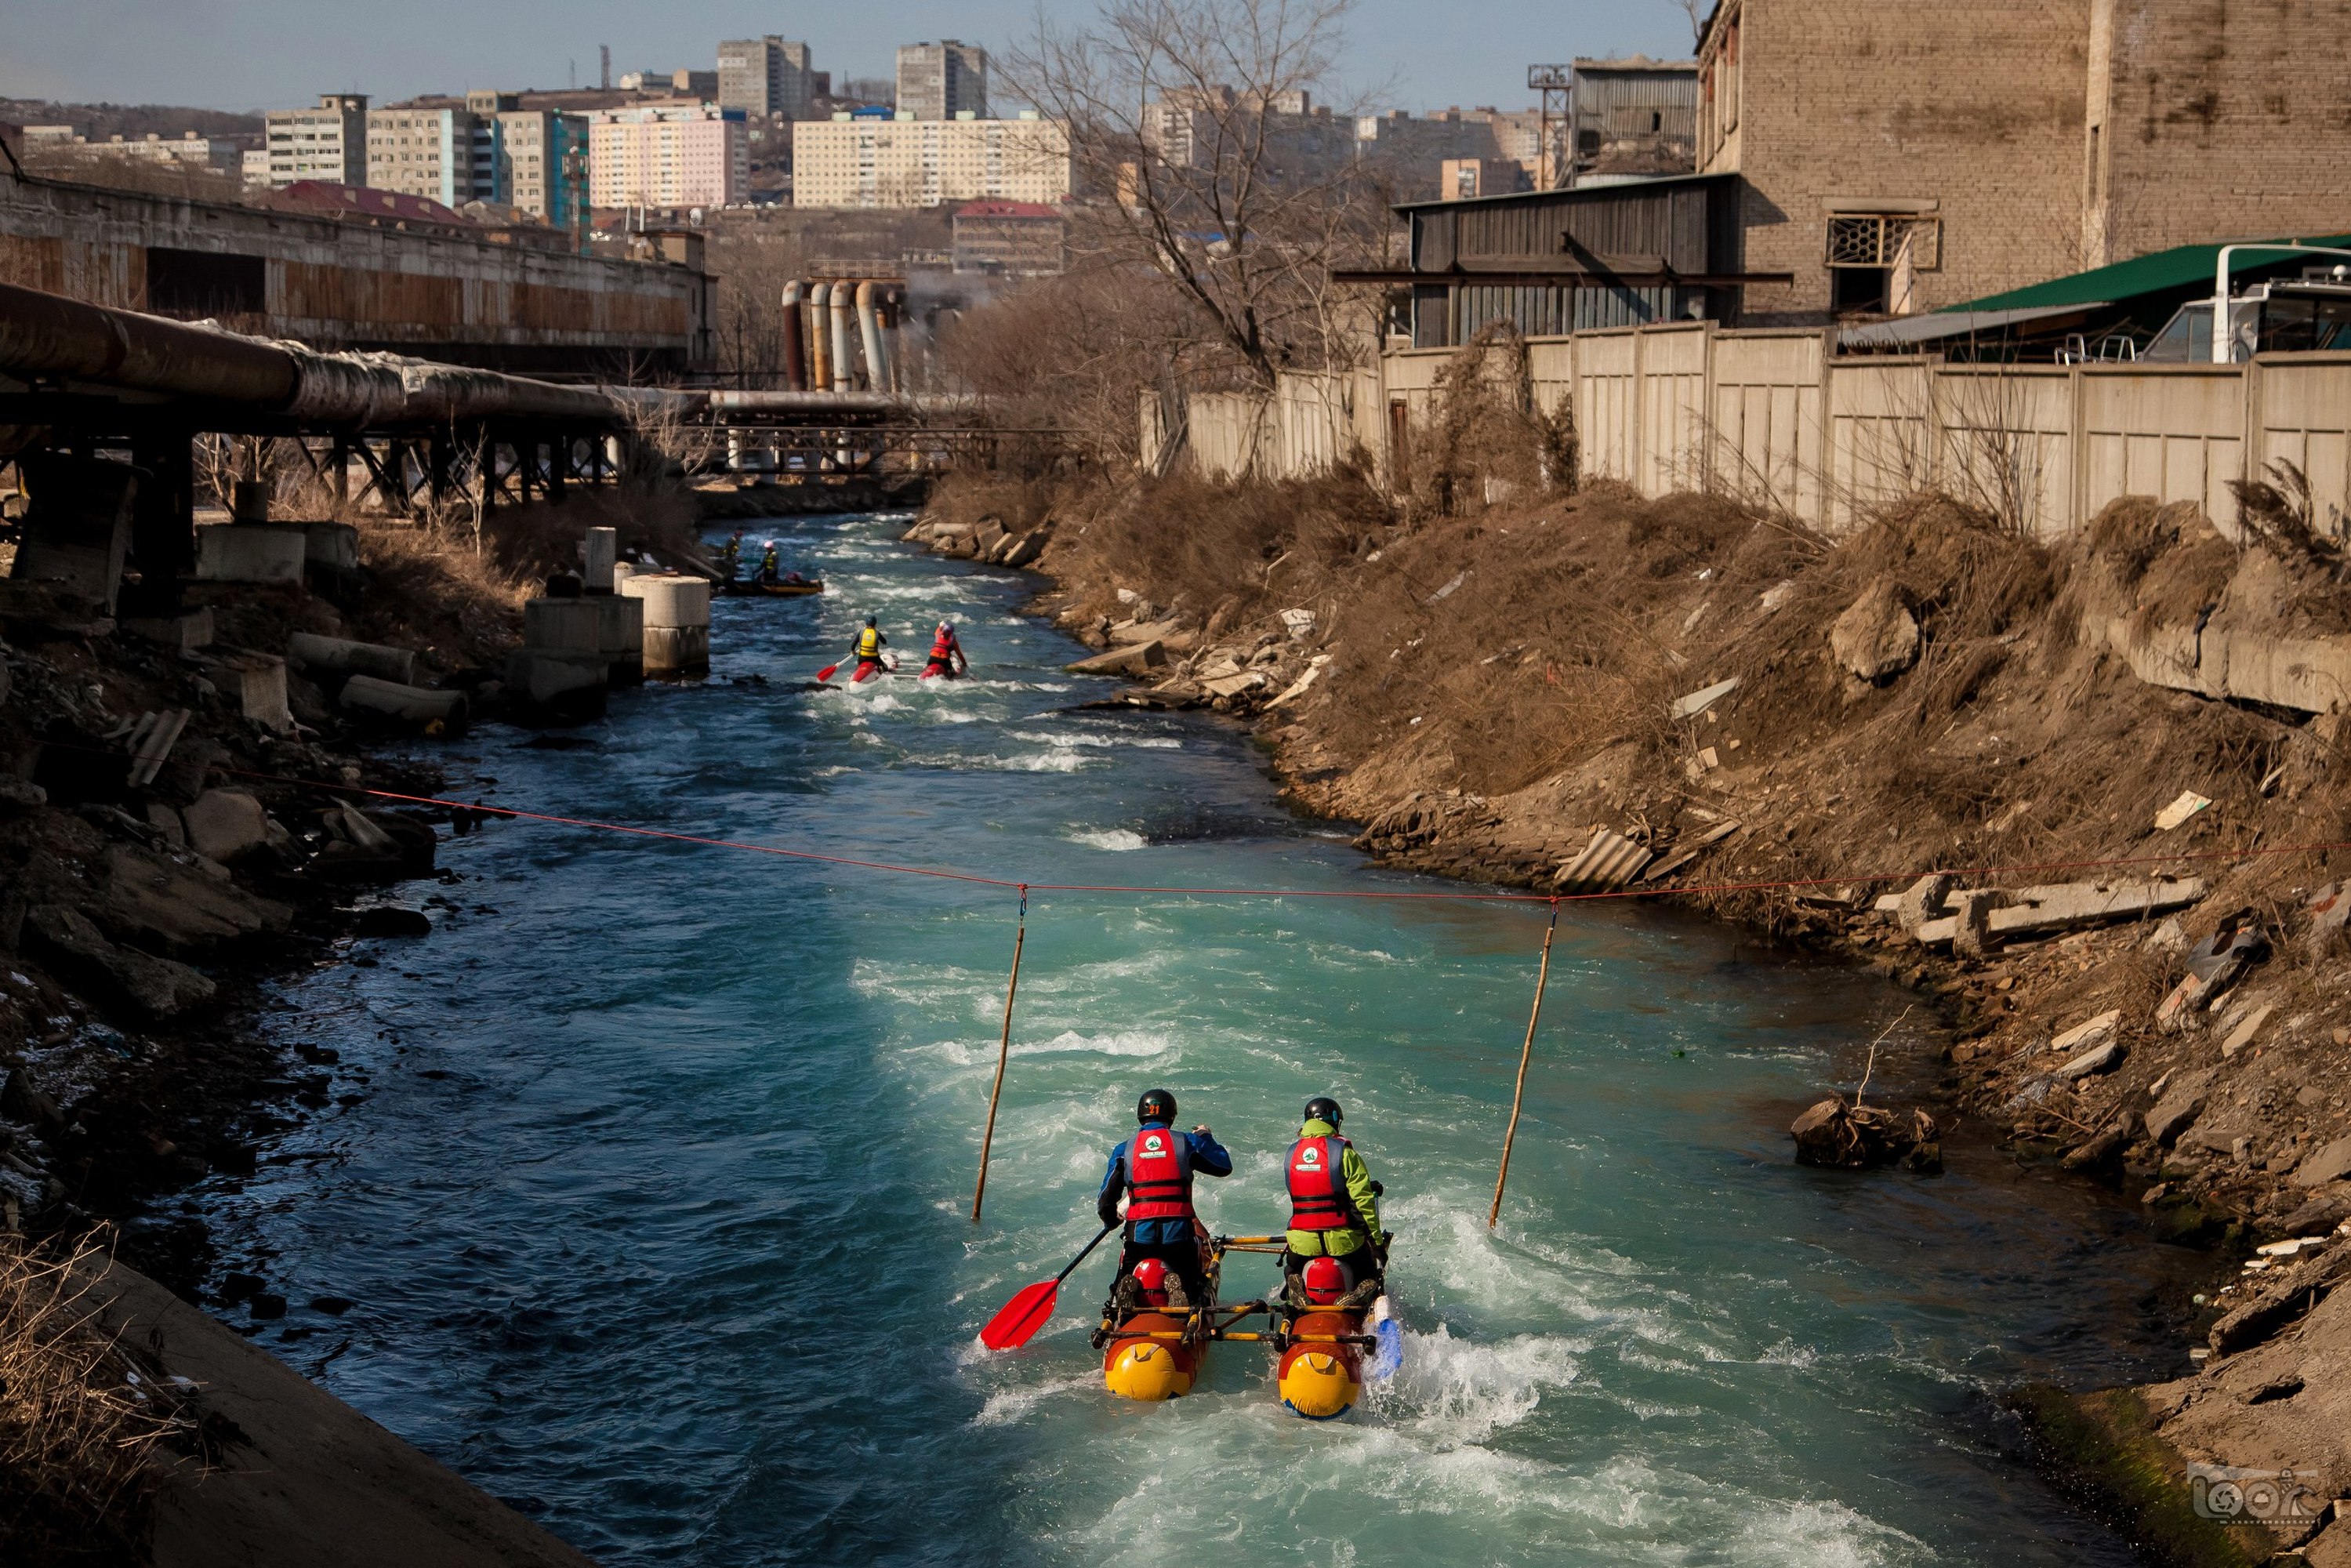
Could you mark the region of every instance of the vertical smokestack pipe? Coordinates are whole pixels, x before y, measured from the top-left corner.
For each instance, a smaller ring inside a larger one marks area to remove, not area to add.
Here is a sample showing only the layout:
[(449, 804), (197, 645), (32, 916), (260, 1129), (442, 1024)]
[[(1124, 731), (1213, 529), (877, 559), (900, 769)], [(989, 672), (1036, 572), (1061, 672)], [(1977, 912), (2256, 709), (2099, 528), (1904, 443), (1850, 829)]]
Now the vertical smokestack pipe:
[(802, 308), (803, 284), (795, 278), (785, 285), (781, 294), (781, 354), (787, 387), (793, 391), (806, 391), (808, 384), (808, 371), (804, 355)]
[(815, 282), (810, 292), (810, 355), (812, 371), (811, 383), (814, 391), (829, 391), (831, 386), (831, 358), (827, 311), (831, 289), (830, 283), (821, 280)]
[(847, 282), (839, 282), (832, 287), (831, 304), (831, 329), (832, 364), (832, 391), (854, 391), (855, 382), (852, 329), (852, 289)]
[(881, 329), (876, 300), (877, 286), (870, 279), (860, 283), (855, 298), (856, 309), (867, 369), (869, 387), (873, 392), (886, 394), (893, 391), (890, 362)]

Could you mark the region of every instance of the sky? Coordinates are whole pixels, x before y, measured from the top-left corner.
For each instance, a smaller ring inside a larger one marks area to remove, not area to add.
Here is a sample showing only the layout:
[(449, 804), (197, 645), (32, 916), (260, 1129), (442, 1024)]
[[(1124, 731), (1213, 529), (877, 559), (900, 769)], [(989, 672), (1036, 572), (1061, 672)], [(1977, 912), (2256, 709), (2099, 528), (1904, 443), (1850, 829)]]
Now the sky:
[[(713, 66), (719, 39), (777, 33), (810, 43), (814, 65), (841, 79), (891, 75), (895, 44), (952, 37), (994, 48), (1033, 29), (1038, 0), (907, 0), (857, 5), (716, 0), (652, 5), (643, 0), (0, 0), (0, 96), (77, 102), (156, 103), (233, 110), (298, 106), (327, 91), (364, 91), (381, 101), (471, 88), (552, 88), (596, 82), (599, 43), (611, 44), (614, 72)], [(1690, 51), (1687, 16), (1677, 0), (1475, 0), (1447, 6), (1422, 0), (1357, 0), (1342, 68), (1345, 86), (1415, 112), (1450, 106), (1529, 107), (1525, 65), (1633, 52), (1687, 57)], [(1042, 0), (1048, 15), (1069, 23), (1092, 15), (1092, 0)]]

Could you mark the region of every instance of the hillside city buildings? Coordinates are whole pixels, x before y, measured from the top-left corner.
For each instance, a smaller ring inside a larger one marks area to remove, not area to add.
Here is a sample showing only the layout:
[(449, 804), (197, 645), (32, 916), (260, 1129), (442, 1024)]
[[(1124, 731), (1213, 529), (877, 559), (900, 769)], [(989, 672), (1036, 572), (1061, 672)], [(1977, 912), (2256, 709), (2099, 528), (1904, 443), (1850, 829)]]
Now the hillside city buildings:
[(716, 100), (720, 107), (740, 109), (750, 119), (779, 118), (790, 121), (808, 117), (820, 89), (819, 74), (812, 69), (809, 45), (770, 35), (758, 38), (722, 42), (718, 48)]
[(826, 121), (801, 121), (793, 127), (794, 204), (822, 208), (925, 208), (981, 198), (1034, 204), (1059, 204), (1072, 195), (1072, 172), (1066, 126), (1027, 112), (1012, 120), (917, 120), (903, 108), (893, 116), (843, 112)]
[(360, 186), (367, 183), (367, 120), (369, 99), (362, 94), (323, 94), (314, 108), (268, 111), (265, 119), (265, 148), (267, 183), (279, 188), (299, 181), (319, 180)]
[(737, 202), (747, 186), (748, 148), (744, 110), (708, 104), (657, 104), (596, 113), (590, 120), (588, 165), (590, 204), (599, 208), (713, 209)]
[(900, 47), (896, 53), (895, 110), (918, 120), (984, 120), (988, 117), (986, 50), (951, 39)]

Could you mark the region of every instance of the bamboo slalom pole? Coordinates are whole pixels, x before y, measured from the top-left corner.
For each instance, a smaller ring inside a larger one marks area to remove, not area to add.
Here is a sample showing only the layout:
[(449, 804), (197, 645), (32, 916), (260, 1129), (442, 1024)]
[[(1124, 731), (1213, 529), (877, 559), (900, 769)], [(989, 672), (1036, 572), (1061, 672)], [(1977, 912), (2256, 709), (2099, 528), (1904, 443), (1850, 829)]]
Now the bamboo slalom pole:
[(1019, 890), (1019, 908), (1015, 947), (1007, 994), (998, 1063), (987, 1118), (971, 1216), (972, 1223), (979, 1223), (995, 1124), (1008, 1061), (1008, 1041), (1025, 936), (1027, 886), (1023, 883)]
[(1488, 1220), (1489, 1230), (1497, 1226), (1517, 1127), (1519, 1123), (1532, 1045), (1541, 1014), (1558, 915), (1558, 901), (1553, 899), (1541, 952), (1537, 988), (1518, 1069), (1511, 1112), (1506, 1132), (1495, 1191)]

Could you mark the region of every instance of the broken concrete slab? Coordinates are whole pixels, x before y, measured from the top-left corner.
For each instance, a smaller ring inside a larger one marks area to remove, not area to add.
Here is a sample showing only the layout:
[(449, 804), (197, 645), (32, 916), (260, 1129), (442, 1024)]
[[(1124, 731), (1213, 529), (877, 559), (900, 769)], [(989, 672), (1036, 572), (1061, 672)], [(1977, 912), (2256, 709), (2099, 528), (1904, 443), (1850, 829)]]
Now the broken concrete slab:
[(2110, 1009), (2061, 1032), (2050, 1041), (2049, 1051), (2059, 1053), (2077, 1052), (2101, 1042), (2110, 1036), (2121, 1019), (2122, 1009)]
[(1331, 655), (1324, 654), (1316, 656), (1305, 673), (1267, 705), (1269, 709), (1280, 707), (1302, 696), (1312, 687), (1330, 662)]
[(150, 1016), (168, 1017), (211, 998), (215, 993), (214, 982), (187, 965), (114, 945), (84, 915), (60, 904), (44, 904), (28, 911), (26, 928), (55, 956), (96, 979), (102, 979), (113, 991)]
[(200, 580), (251, 584), (302, 584), (308, 549), (307, 530), (298, 523), (233, 522), (199, 527), (196, 530), (196, 579)]
[(2036, 935), (2082, 925), (2147, 916), (2189, 906), (2204, 898), (2208, 887), (2200, 878), (2127, 882), (2085, 883), (2028, 887), (2007, 894), (2007, 904), (1988, 915), (1987, 931), (1996, 938)]
[(2253, 1009), (2228, 1035), (2221, 1043), (2220, 1053), (2224, 1060), (2231, 1059), (2249, 1045), (2276, 1010), (2275, 1004), (2264, 1003)]
[(223, 690), (233, 695), (245, 717), (277, 734), (289, 734), (296, 726), (288, 705), (286, 665), (283, 658), (240, 650), (226, 652), (206, 662)]
[(2206, 1092), (2214, 1073), (2207, 1068), (2174, 1079), (2146, 1118), (2147, 1137), (2161, 1146), (2172, 1144), (2193, 1122), (2204, 1106)]
[(1232, 697), (1247, 692), (1264, 688), (1271, 684), (1267, 674), (1261, 670), (1247, 670), (1218, 678), (1200, 682), (1201, 688), (1213, 697)]
[(111, 848), (105, 858), (101, 899), (92, 915), (117, 940), (133, 940), (173, 953), (195, 951), (215, 943), (288, 927), (292, 913), (287, 905), (246, 893), (231, 881), (225, 867), (204, 858), (190, 866), (172, 857), (127, 844)]
[(1895, 910), (1898, 922), (1906, 932), (1917, 937), (1924, 925), (1939, 915), (1947, 894), (1955, 879), (1948, 873), (1934, 873), (1923, 875), (1897, 896)]
[(1317, 612), (1311, 609), (1295, 608), (1280, 611), (1280, 617), (1290, 636), (1294, 640), (1302, 639), (1311, 635), (1317, 628)]
[(1969, 889), (1953, 895), (1947, 901), (1952, 911), (1952, 941), (1955, 952), (1964, 957), (1981, 958), (1995, 942), (1989, 926), (1995, 914), (2006, 906), (2011, 895), (1999, 889)]
[(1918, 623), (1910, 610), (1906, 593), (1891, 575), (1881, 575), (1837, 618), (1829, 635), (1832, 651), (1839, 664), (1856, 679), (1875, 685), (1894, 678), (1917, 662), (1922, 640)]
[(2315, 1150), (2305, 1157), (2296, 1168), (2292, 1178), (2297, 1186), (2312, 1188), (2351, 1176), (2351, 1136), (2345, 1136)]
[(1173, 618), (1148, 622), (1134, 622), (1115, 623), (1110, 627), (1108, 636), (1113, 648), (1129, 647), (1155, 641), (1164, 641), (1180, 629), (1180, 623)]
[(1148, 670), (1165, 665), (1166, 661), (1162, 642), (1152, 640), (1130, 647), (1113, 650), (1063, 665), (1066, 673), (1086, 675), (1123, 675), (1139, 676)]
[(180, 652), (193, 652), (211, 645), (215, 634), (214, 612), (209, 605), (173, 615), (158, 617), (124, 617), (118, 627), (122, 632)]
[(1698, 717), (1722, 699), (1737, 690), (1741, 683), (1739, 677), (1730, 677), (1686, 695), (1669, 705), (1668, 715), (1671, 719), (1681, 720)]
[(267, 842), (266, 814), (257, 797), (242, 790), (216, 789), (207, 790), (183, 809), (182, 815), (191, 847), (198, 853), (223, 864), (230, 864)]
[(2054, 1070), (2055, 1076), (2061, 1080), (2074, 1082), (2112, 1071), (2120, 1065), (2126, 1055), (2126, 1049), (2120, 1041), (2107, 1040), (2081, 1052)]
[(143, 714), (126, 737), (126, 746), (131, 754), (126, 782), (135, 788), (143, 788), (152, 783), (169, 757), (192, 716), (188, 709), (172, 709), (160, 714), (152, 712)]
[(426, 688), (357, 674), (345, 680), (337, 702), (344, 708), (420, 728), (438, 727), (442, 732), (464, 729), (470, 709), (466, 693)]

